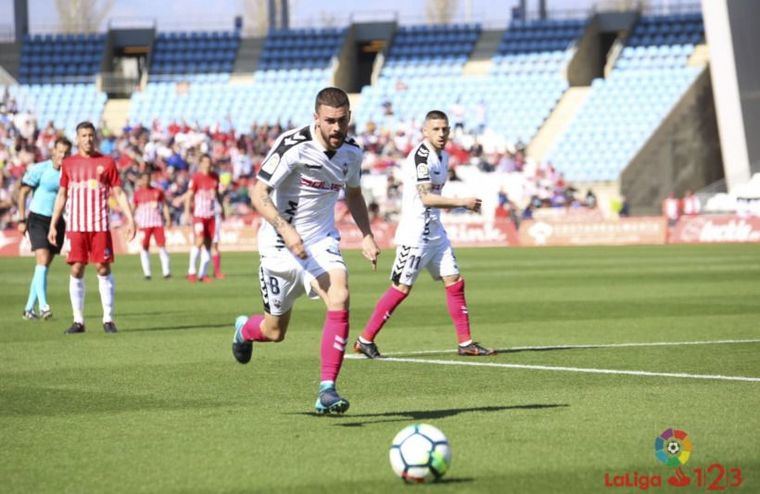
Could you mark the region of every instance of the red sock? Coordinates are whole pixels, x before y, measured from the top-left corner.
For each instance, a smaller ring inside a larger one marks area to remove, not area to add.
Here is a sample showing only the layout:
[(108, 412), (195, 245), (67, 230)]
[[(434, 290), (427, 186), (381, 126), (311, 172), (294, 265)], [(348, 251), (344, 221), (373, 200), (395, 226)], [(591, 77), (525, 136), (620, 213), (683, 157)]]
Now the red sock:
[(321, 347), (321, 381), (336, 381), (342, 365), (349, 329), (349, 312), (345, 310), (332, 311), (328, 310), (326, 316), (323, 331)]
[(212, 260), (214, 272), (215, 277), (218, 277), (221, 273), (221, 258), (220, 254), (216, 254), (212, 256)]
[(264, 336), (260, 328), (260, 326), (264, 319), (264, 315), (251, 315), (243, 327), (241, 332), (244, 338), (248, 341), (266, 342), (271, 340)]
[(373, 342), (377, 334), (381, 329), (394, 311), (409, 294), (402, 292), (391, 285), (378, 302), (361, 335), (362, 339)]
[(455, 327), (458, 341), (460, 344), (471, 339), (470, 324), (464, 290), (465, 286), (464, 279), (461, 279), (460, 281), (445, 288), (448, 310)]

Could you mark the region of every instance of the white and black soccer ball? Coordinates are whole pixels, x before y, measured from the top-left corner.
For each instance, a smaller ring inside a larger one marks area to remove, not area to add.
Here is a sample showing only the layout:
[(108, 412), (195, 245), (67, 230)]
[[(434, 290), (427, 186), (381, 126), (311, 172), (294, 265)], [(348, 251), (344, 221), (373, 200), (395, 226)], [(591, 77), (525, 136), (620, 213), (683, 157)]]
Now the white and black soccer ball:
[(667, 451), (672, 455), (676, 455), (681, 451), (681, 447), (678, 441), (677, 441), (671, 440), (673, 441), (669, 441), (666, 447)]
[(391, 466), (394, 472), (406, 482), (411, 483), (421, 483), (435, 481), (441, 478), (449, 469), (451, 462), (451, 450), (446, 436), (437, 428), (427, 424), (415, 424), (404, 428), (393, 439), (389, 454)]

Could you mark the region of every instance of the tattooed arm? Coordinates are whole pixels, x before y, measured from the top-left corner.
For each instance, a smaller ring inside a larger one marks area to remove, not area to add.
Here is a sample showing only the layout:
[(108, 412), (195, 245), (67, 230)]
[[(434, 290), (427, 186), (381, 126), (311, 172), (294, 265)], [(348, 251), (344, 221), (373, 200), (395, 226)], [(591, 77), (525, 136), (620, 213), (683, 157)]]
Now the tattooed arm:
[(428, 207), (443, 208), (451, 208), (462, 207), (475, 212), (479, 212), (481, 205), (481, 199), (475, 197), (455, 198), (445, 197), (432, 193), (432, 187), (430, 182), (425, 182), (417, 184), (417, 191), (424, 206)]
[(293, 226), (284, 219), (271, 198), (272, 188), (259, 179), (254, 186), (252, 201), (255, 209), (265, 220), (273, 226), (277, 233), (281, 235), (288, 249), (296, 256), (304, 260), (307, 256), (302, 239)]

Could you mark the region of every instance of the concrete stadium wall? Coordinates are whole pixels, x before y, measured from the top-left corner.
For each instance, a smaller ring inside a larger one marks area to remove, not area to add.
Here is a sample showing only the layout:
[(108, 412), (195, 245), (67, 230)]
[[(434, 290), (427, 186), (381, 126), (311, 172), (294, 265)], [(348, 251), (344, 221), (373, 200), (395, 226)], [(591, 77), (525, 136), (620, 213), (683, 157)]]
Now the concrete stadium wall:
[(680, 198), (687, 189), (697, 190), (724, 177), (721, 149), (709, 70), (705, 68), (681, 99), (622, 173), (621, 178), (621, 193), (628, 199), (633, 215), (660, 214), (662, 200), (671, 192), (675, 192)]
[(21, 42), (6, 42), (4, 43), (0, 43), (0, 66), (4, 68), (11, 76), (17, 79), (19, 74), (19, 70), (21, 54)]

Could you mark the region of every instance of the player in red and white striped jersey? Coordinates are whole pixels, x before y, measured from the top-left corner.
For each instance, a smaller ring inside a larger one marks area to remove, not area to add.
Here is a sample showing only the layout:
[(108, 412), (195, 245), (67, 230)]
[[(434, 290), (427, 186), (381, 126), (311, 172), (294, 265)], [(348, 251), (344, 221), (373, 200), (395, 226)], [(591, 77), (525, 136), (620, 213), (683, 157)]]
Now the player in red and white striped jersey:
[(149, 255), (150, 240), (152, 236), (159, 249), (159, 256), (164, 279), (170, 278), (170, 258), (165, 246), (166, 242), (165, 237), (164, 226), (171, 224), (169, 210), (163, 190), (152, 186), (150, 172), (144, 172), (138, 179), (138, 183), (133, 198), (135, 219), (141, 238), (141, 250), (140, 255), (142, 268), (146, 279), (151, 280), (151, 271)]
[[(185, 217), (191, 217), (191, 207), (192, 209), (192, 223), (194, 235), (194, 244), (190, 252), (189, 265), (187, 279), (192, 282), (208, 282), (212, 281), (205, 275), (211, 258), (210, 248), (217, 228), (215, 217), (215, 201), (221, 202), (219, 191), (219, 177), (212, 169), (212, 158), (207, 154), (203, 154), (200, 159), (198, 172), (191, 179), (187, 195), (185, 209)], [(200, 266), (196, 272), (196, 265), (200, 254)]]
[(81, 333), (85, 331), (83, 314), (85, 289), (84, 282), (85, 268), (89, 261), (95, 263), (98, 274), (99, 288), (103, 310), (103, 328), (106, 333), (118, 332), (113, 320), (114, 284), (110, 266), (114, 259), (113, 245), (110, 231), (108, 199), (112, 192), (127, 220), (126, 228), (128, 240), (133, 240), (135, 233), (133, 216), (126, 196), (121, 187), (121, 181), (113, 159), (98, 152), (95, 145), (95, 126), (90, 122), (82, 122), (76, 127), (77, 154), (63, 160), (60, 184), (48, 235), (48, 240), (54, 241), (57, 234), (56, 225), (66, 206), (68, 215), (67, 235), (71, 246), (67, 262), (72, 266), (69, 288), (74, 321), (66, 334)]

